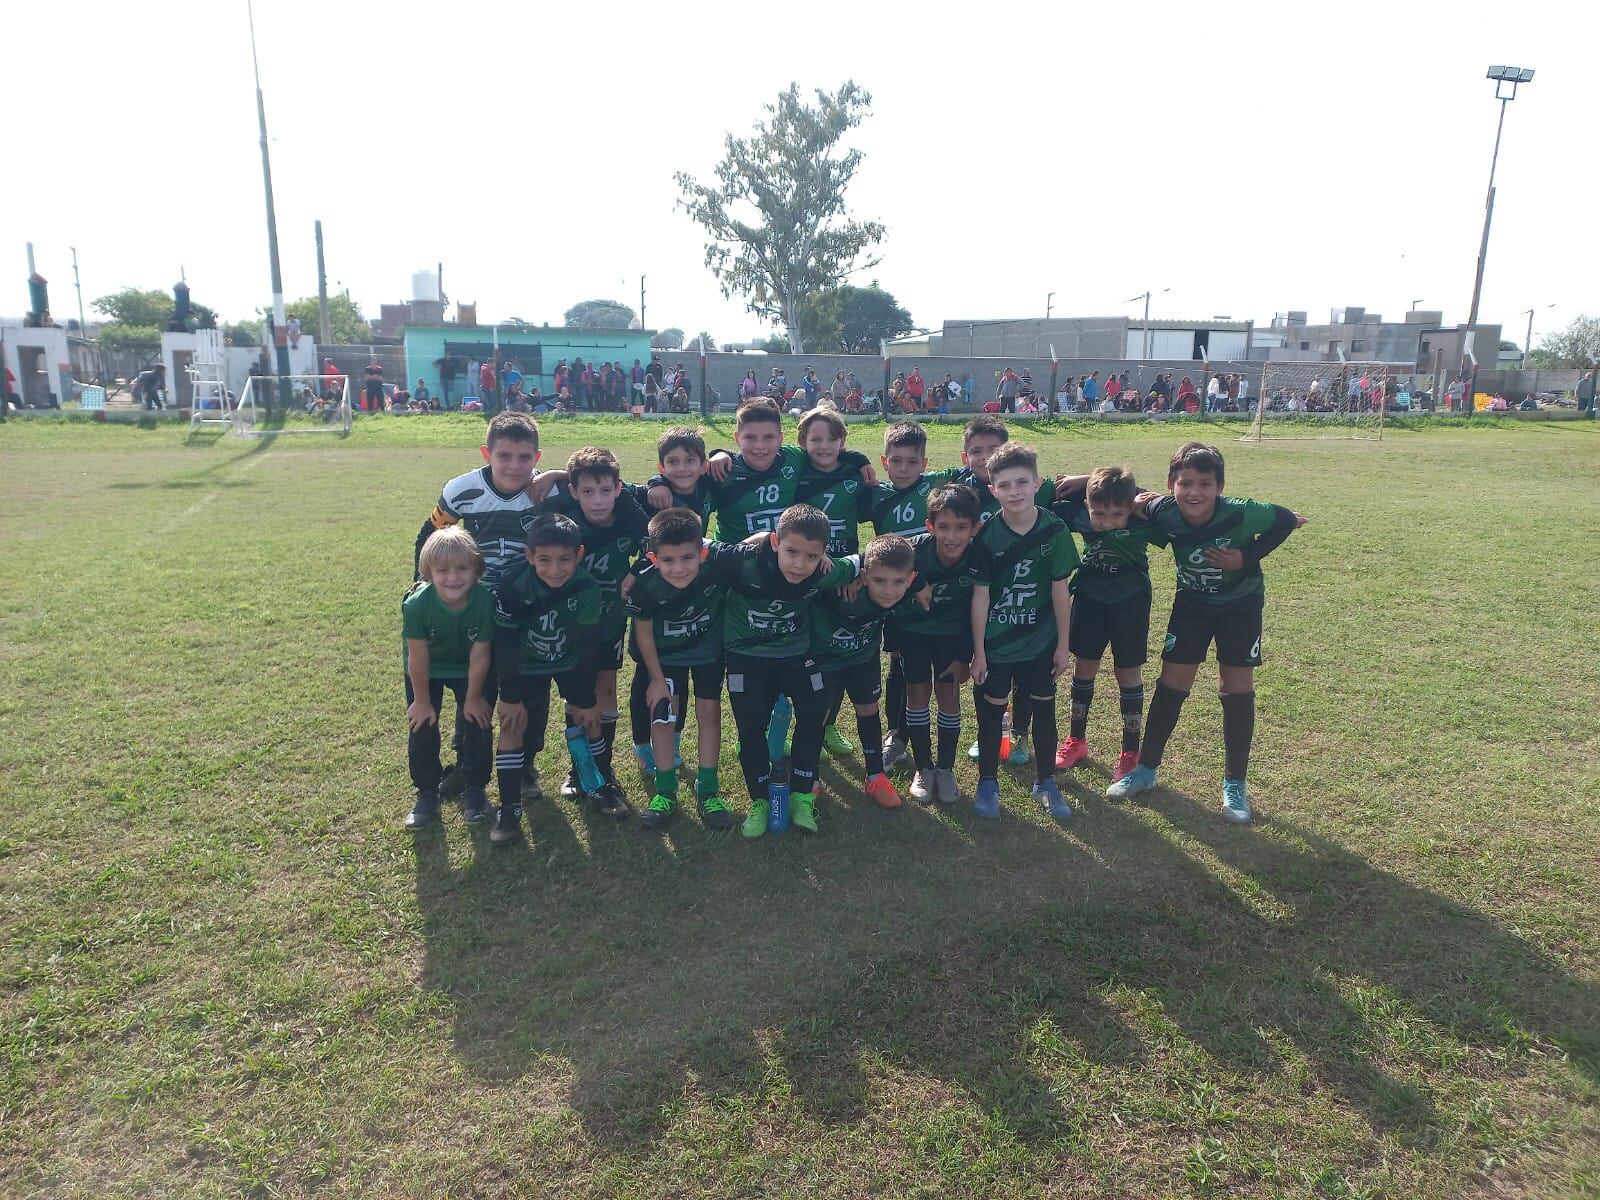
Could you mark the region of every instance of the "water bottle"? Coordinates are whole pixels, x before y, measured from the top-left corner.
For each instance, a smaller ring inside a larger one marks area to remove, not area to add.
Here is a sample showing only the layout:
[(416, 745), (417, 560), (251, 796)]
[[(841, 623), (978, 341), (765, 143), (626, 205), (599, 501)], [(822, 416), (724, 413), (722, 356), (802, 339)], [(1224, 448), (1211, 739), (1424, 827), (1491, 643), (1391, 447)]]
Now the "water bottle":
[(768, 832), (772, 834), (781, 834), (789, 828), (790, 824), (789, 802), (790, 790), (788, 782), (771, 781), (768, 787), (769, 810), (768, 821)]
[(1002, 729), (999, 753), (999, 760), (1003, 763), (1009, 761), (1012, 748), (1012, 725), (1009, 707), (1004, 712), (1002, 718)]
[(780, 694), (775, 703), (769, 724), (767, 741), (770, 761), (774, 764), (780, 763), (785, 757), (785, 748), (793, 712), (792, 702), (786, 695)]
[(591, 753), (588, 736), (580, 724), (566, 727), (565, 737), (581, 790), (591, 795), (598, 793), (604, 782)]

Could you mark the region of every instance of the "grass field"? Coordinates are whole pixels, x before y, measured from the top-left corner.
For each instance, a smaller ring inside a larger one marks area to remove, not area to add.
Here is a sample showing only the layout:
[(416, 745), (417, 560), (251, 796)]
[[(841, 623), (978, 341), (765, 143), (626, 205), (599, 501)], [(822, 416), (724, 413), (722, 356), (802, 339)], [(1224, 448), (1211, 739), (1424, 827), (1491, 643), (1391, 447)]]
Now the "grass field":
[[(0, 959), (0, 1195), (1059, 1196), (1600, 1196), (1600, 588), (1600, 427), (1576, 424), (1393, 431), (1380, 443), (1225, 444), (1231, 492), (1293, 505), (1313, 521), (1272, 557), (1249, 828), (1226, 827), (1215, 812), (1222, 751), (1214, 667), (1204, 668), (1170, 749), (1161, 790), (1122, 807), (1099, 799), (1116, 746), (1115, 692), (1104, 679), (1089, 730), (1095, 765), (1072, 774), (1076, 817), (1059, 828), (1030, 807), (1025, 772), (1010, 776), (1000, 822), (915, 807), (888, 814), (858, 800), (859, 760), (824, 763), (824, 833), (747, 843), (680, 817), (663, 835), (601, 823), (559, 801), (531, 806), (531, 845), (497, 852), (450, 814), (435, 837), (408, 837), (398, 616), (414, 535), (444, 479), (476, 464), (479, 421), (362, 418), (351, 437), (184, 443), (181, 432), (33, 422), (0, 426), (6, 501), (0, 514), (0, 884), (5, 914)], [(1207, 427), (1088, 427), (1030, 433), (1052, 471), (1123, 461), (1155, 483), (1175, 442)], [(636, 477), (653, 462), (653, 427), (574, 420), (547, 429), (546, 466), (588, 440), (613, 446)], [(1158, 637), (1173, 574), (1166, 556), (1154, 568)], [(935, 466), (956, 460), (956, 430), (933, 433)]]

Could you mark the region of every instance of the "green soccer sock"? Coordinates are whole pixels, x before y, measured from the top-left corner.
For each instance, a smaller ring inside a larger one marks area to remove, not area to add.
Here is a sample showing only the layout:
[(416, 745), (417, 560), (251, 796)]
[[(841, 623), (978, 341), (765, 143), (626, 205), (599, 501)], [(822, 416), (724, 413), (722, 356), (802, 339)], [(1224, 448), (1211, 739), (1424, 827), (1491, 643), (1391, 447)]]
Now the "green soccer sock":
[(720, 791), (718, 768), (714, 767), (701, 767), (697, 769), (696, 782), (696, 795), (703, 797), (719, 795)]
[(675, 800), (677, 796), (679, 783), (676, 771), (670, 768), (664, 769), (658, 766), (655, 772), (655, 788), (656, 794)]

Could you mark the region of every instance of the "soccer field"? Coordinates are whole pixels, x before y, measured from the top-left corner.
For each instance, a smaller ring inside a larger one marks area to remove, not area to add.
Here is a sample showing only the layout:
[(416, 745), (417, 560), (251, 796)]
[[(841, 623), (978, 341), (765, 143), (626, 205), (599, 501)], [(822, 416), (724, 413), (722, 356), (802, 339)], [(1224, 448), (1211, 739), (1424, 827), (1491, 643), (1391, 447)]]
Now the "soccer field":
[[(1122, 806), (1101, 799), (1118, 744), (1114, 686), (1104, 677), (1090, 723), (1091, 764), (1061, 777), (1077, 815), (1059, 826), (1031, 806), (1031, 768), (1006, 768), (1000, 821), (913, 805), (888, 813), (860, 799), (860, 757), (823, 761), (823, 833), (746, 841), (682, 815), (657, 835), (547, 799), (528, 807), (529, 844), (495, 851), (452, 812), (429, 837), (409, 836), (398, 602), (410, 577), (413, 539), (445, 479), (479, 464), (480, 419), (368, 417), (348, 437), (184, 441), (181, 430), (35, 422), (0, 425), (6, 501), (0, 513), (0, 873), (5, 935), (0, 947), (0, 1195), (1098, 1196), (1600, 1196), (1600, 422), (1391, 430), (1382, 441), (1239, 445), (1236, 425), (1063, 426), (1024, 432), (1051, 473), (1122, 462), (1155, 487), (1180, 440), (1217, 440), (1227, 457), (1227, 492), (1291, 505), (1312, 520), (1271, 557), (1251, 788), (1257, 823), (1228, 827), (1216, 813), (1222, 751), (1214, 664), (1204, 667), (1168, 751), (1160, 789)], [(544, 426), (544, 467), (586, 442), (612, 446), (634, 480), (653, 469), (656, 425), (574, 419)], [(1171, 555), (1152, 553), (1157, 644), (1172, 590)], [(931, 431), (932, 466), (958, 462), (959, 428)], [(722, 766), (725, 794), (743, 808), (729, 715)], [(852, 426), (850, 445), (877, 456), (882, 427)], [(648, 797), (621, 748), (618, 771), (637, 807)], [(557, 736), (540, 764), (559, 779)]]

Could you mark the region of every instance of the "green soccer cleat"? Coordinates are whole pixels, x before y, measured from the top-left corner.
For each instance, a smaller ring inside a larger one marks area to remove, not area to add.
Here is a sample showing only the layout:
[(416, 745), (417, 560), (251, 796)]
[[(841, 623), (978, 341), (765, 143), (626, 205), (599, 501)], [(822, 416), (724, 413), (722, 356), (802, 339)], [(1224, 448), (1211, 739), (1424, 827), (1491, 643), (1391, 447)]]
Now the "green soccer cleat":
[(641, 828), (656, 829), (664, 826), (674, 813), (676, 805), (672, 798), (657, 793), (650, 801), (640, 819)]
[(1221, 811), (1225, 819), (1232, 823), (1241, 824), (1250, 822), (1252, 815), (1251, 807), (1247, 795), (1245, 781), (1241, 779), (1225, 779), (1223, 785), (1223, 795)]
[(737, 817), (719, 795), (698, 797), (698, 811), (705, 828), (714, 831), (723, 831), (733, 828), (738, 822)]
[(829, 725), (824, 729), (822, 744), (823, 751), (832, 756), (843, 756), (851, 754), (855, 749), (854, 744), (847, 739), (838, 729), (836, 725)]
[(1105, 797), (1114, 800), (1127, 800), (1155, 786), (1157, 782), (1157, 774), (1156, 770), (1141, 763), (1126, 775), (1112, 783), (1106, 790)]
[(810, 833), (818, 833), (818, 827), (815, 811), (816, 793), (794, 792), (790, 794), (789, 803), (791, 824), (795, 827)]
[(741, 827), (741, 832), (744, 837), (750, 839), (760, 838), (767, 833), (769, 810), (769, 803), (765, 798), (751, 801), (750, 810)]

